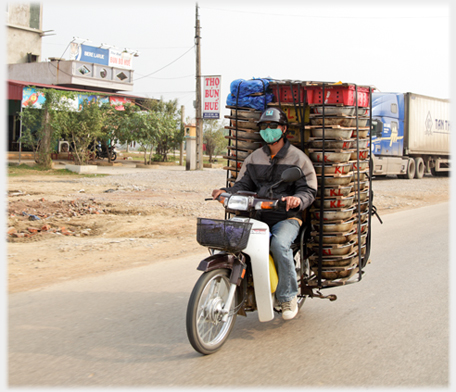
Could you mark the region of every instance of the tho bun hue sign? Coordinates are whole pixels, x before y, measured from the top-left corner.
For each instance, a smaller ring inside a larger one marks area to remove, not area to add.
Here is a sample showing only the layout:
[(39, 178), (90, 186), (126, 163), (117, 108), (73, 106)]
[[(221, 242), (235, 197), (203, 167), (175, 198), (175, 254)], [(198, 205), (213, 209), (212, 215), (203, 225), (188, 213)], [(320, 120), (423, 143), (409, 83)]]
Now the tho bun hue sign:
[(220, 98), (221, 80), (221, 76), (206, 76), (203, 80), (203, 119), (220, 119)]

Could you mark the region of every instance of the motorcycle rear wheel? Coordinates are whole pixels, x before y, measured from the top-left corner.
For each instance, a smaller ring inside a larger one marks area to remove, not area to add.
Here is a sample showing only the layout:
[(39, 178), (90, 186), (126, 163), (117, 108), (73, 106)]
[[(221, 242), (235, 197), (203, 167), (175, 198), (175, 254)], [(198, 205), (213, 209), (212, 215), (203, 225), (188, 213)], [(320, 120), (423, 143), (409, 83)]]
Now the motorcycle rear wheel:
[(226, 322), (221, 321), (222, 316), (221, 311), (227, 299), (230, 286), (229, 277), (231, 272), (227, 269), (219, 269), (203, 273), (198, 280), (191, 294), (188, 305), (186, 319), (187, 335), (190, 342), (194, 349), (198, 352), (205, 355), (214, 353), (219, 350), (228, 338), (235, 323), (236, 315), (234, 312), (235, 300), (233, 301), (228, 318)]

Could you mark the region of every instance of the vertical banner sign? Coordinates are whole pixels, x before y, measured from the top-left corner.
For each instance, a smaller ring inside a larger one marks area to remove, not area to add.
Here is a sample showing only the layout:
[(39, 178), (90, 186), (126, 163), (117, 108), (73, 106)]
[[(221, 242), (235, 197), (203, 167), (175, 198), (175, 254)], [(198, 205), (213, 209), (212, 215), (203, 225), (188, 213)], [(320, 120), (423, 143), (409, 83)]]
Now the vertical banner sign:
[(220, 98), (221, 80), (221, 76), (205, 76), (203, 80), (203, 119), (220, 119)]

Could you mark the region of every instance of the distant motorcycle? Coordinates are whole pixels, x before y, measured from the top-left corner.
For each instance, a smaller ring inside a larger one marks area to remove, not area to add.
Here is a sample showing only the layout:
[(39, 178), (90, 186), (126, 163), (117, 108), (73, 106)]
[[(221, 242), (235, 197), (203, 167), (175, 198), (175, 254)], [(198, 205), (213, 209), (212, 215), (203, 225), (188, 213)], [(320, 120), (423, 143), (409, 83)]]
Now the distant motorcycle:
[(95, 158), (97, 159), (101, 159), (110, 157), (110, 161), (115, 161), (117, 157), (117, 154), (115, 150), (115, 147), (111, 145), (107, 148), (103, 145), (98, 144), (96, 147), (95, 152)]

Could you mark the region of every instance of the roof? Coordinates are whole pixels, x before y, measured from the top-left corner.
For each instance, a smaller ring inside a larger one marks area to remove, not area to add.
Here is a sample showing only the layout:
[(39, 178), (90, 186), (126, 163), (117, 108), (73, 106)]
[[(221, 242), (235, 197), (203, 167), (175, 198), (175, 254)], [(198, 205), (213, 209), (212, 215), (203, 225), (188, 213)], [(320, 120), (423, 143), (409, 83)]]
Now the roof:
[(95, 93), (105, 95), (110, 95), (138, 99), (148, 99), (144, 97), (135, 96), (123, 93), (111, 93), (103, 91), (95, 90), (90, 90), (74, 88), (66, 87), (55, 85), (51, 85), (47, 84), (30, 82), (20, 81), (8, 79), (8, 99), (15, 100), (22, 100), (22, 91), (24, 87), (34, 86), (40, 88), (46, 88), (59, 90), (74, 91), (89, 93)]

